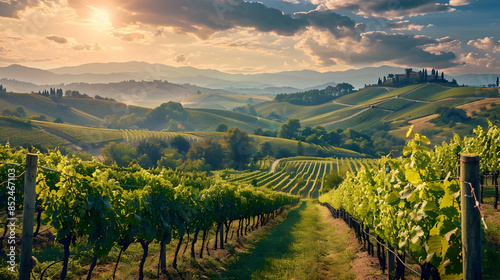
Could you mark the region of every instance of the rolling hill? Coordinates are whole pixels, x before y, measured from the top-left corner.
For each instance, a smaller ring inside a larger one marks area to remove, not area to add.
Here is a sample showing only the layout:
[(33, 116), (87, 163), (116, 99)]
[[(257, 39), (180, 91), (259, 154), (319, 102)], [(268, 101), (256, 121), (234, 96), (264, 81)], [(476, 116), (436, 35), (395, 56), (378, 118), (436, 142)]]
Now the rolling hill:
[[(345, 129), (350, 128), (357, 130), (373, 129), (384, 123), (390, 123), (392, 128), (397, 131), (400, 126), (408, 128), (408, 122), (433, 115), (439, 107), (453, 108), (458, 107), (464, 108), (467, 104), (483, 100), (488, 100), (487, 105), (491, 103), (500, 103), (500, 96), (498, 88), (466, 87), (449, 87), (445, 85), (427, 83), (412, 85), (400, 88), (381, 87), (375, 86), (367, 87), (353, 93), (345, 95), (331, 102), (315, 106), (300, 106), (287, 103), (274, 101), (261, 103), (255, 106), (257, 112), (265, 116), (273, 112), (281, 115), (286, 118), (299, 118), (303, 126), (323, 125), (327, 130), (339, 128)], [(426, 119), (430, 121), (435, 118)]]
[[(208, 107), (225, 107), (248, 104), (250, 96), (258, 113), (264, 116), (274, 113), (286, 118), (299, 118), (302, 127), (320, 125), (324, 126), (328, 131), (338, 128), (346, 129), (350, 128), (360, 131), (376, 131), (383, 125), (394, 135), (403, 136), (411, 124), (416, 124), (416, 131), (425, 130), (435, 139), (444, 140), (451, 136), (451, 128), (460, 133), (466, 133), (479, 124), (485, 124), (487, 119), (499, 119), (500, 94), (497, 88), (460, 87), (450, 87), (439, 84), (417, 84), (401, 88), (379, 87), (367, 87), (351, 94), (345, 95), (331, 102), (315, 106), (301, 106), (283, 102), (269, 101), (268, 97), (218, 94), (196, 94), (185, 99), (197, 104), (206, 103)], [(40, 129), (58, 139), (54, 142), (78, 144), (80, 142), (98, 145), (111, 141), (124, 141), (125, 137), (122, 132), (103, 128), (104, 118), (108, 115), (117, 115), (118, 118), (133, 113), (138, 117), (145, 116), (150, 109), (136, 106), (128, 106), (122, 103), (106, 100), (75, 98), (50, 98), (35, 94), (0, 93), (0, 110), (12, 110), (22, 106), (28, 118), (41, 115), (45, 116), (47, 121), (52, 122), (58, 117), (66, 123), (62, 125), (32, 121), (33, 129)], [(186, 117), (175, 126), (174, 131), (195, 133), (199, 137), (216, 137), (213, 132), (221, 122), (231, 127), (237, 127), (252, 134), (257, 128), (276, 130), (281, 126), (281, 122), (222, 109), (185, 108)], [(443, 123), (436, 112), (441, 108), (463, 108), (470, 118), (454, 124)], [(255, 136), (256, 144), (271, 139), (276, 145), (295, 152), (297, 143), (291, 140)], [(332, 147), (317, 147), (312, 145), (305, 147), (305, 151), (311, 155), (320, 150), (327, 154), (347, 154), (354, 156), (351, 151), (336, 150)], [(104, 137), (94, 137), (90, 140), (81, 137), (100, 135)], [(5, 126), (11, 129), (16, 126), (4, 122)], [(165, 123), (158, 130), (172, 127)]]

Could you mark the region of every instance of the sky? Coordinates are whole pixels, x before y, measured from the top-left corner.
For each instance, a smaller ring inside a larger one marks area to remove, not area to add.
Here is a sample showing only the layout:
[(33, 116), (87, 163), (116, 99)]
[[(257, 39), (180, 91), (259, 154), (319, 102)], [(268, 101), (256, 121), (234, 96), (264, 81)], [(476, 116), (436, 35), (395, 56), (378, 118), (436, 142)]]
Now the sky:
[(231, 73), (255, 73), (299, 70), (336, 71), (383, 65), (444, 70), (451, 75), (470, 73), (500, 73), (500, 42), (499, 21), (500, 1), (496, 0), (272, 0), (251, 1), (231, 0), (75, 0), (49, 1), (24, 0), (0, 0), (0, 66), (15, 64), (46, 69), (96, 62), (112, 62), (141, 61), (218, 70)]

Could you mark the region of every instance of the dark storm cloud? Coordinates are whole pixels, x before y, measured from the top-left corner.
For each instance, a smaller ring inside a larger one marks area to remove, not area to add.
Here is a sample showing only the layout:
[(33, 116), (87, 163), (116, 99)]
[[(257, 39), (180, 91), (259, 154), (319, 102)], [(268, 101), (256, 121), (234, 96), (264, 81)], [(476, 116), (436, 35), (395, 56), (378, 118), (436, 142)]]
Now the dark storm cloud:
[(367, 16), (382, 17), (391, 19), (400, 18), (407, 16), (423, 15), (428, 14), (442, 12), (447, 12), (455, 10), (451, 6), (439, 3), (432, 0), (364, 0), (338, 1), (327, 1), (326, 2), (329, 8), (349, 11)]
[(94, 0), (71, 0), (67, 3), (82, 16), (89, 16), (92, 12), (88, 5), (98, 8), (115, 9), (111, 14), (113, 23), (117, 27), (140, 23), (153, 25), (174, 27), (178, 32), (191, 33), (195, 34), (201, 38), (206, 39), (216, 32), (230, 29), (236, 27), (249, 27), (261, 32), (271, 32), (288, 37), (294, 35), (310, 26), (315, 26), (328, 29), (334, 36), (344, 36), (353, 34), (352, 30), (355, 23), (349, 18), (330, 11), (313, 11), (306, 13), (300, 13), (295, 15), (285, 14), (279, 9), (271, 8), (257, 2), (248, 2), (240, 0), (148, 0), (144, 1), (136, 0), (129, 1), (123, 0), (115, 0), (105, 3)]

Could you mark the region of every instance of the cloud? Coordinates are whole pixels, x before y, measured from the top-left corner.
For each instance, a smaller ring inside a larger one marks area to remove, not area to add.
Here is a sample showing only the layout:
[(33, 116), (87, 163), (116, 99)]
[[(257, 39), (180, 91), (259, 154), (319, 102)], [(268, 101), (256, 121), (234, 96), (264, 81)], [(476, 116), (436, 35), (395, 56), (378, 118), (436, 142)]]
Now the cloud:
[(186, 61), (187, 60), (185, 55), (181, 54), (182, 55), (178, 55), (175, 59), (176, 62), (179, 63), (185, 63)]
[(85, 43), (83, 44), (79, 44), (72, 47), (73, 50), (80, 51), (95, 51), (95, 52), (104, 50), (103, 49), (103, 47), (98, 43), (93, 44)]
[(386, 25), (386, 27), (391, 29), (392, 30), (418, 30), (418, 31), (422, 30), (425, 26), (411, 23), (407, 20), (404, 21), (390, 22)]
[[(127, 25), (140, 23), (158, 26), (168, 26), (173, 27), (179, 32), (196, 34), (198, 37), (206, 39), (216, 32), (237, 27), (250, 27), (263, 32), (274, 32), (280, 35), (290, 36), (303, 29), (307, 23), (303, 20), (295, 19), (288, 15), (283, 14), (280, 10), (271, 8), (256, 2), (247, 2), (240, 0), (172, 0), (168, 1), (148, 0), (144, 1), (138, 0), (111, 0), (108, 9), (115, 9), (109, 14), (113, 15), (112, 22), (115, 27), (122, 27)], [(89, 17), (92, 8), (98, 8), (102, 6), (101, 1), (95, 0), (69, 0), (69, 4), (80, 16)]]
[(118, 38), (123, 41), (130, 42), (136, 42), (145, 39), (145, 35), (141, 33), (136, 32), (128, 33), (114, 32), (112, 35), (117, 38)]
[(63, 37), (53, 36), (47, 36), (46, 39), (53, 41), (59, 44), (65, 44), (69, 41), (67, 39)]
[(27, 0), (20, 0), (18, 1), (0, 1), (0, 17), (15, 18), (19, 18), (19, 13), (30, 7), (35, 7), (39, 5), (41, 1)]
[[(335, 36), (352, 36), (355, 24), (354, 20), (328, 10), (315, 10), (305, 13), (285, 14), (279, 9), (268, 7), (261, 3), (238, 0), (172, 0), (168, 1), (150, 0), (113, 0), (108, 2), (108, 8), (113, 25), (118, 28), (134, 25), (146, 24), (158, 27), (157, 35), (162, 35), (161, 27), (172, 27), (177, 33), (191, 33), (203, 39), (207, 39), (217, 32), (223, 31), (238, 27), (249, 28), (262, 32), (274, 33), (281, 36), (292, 36), (312, 26), (329, 30)], [(103, 9), (101, 1), (93, 0), (69, 0), (69, 4), (80, 16), (89, 17), (92, 13), (92, 9)]]
[(427, 52), (429, 52), (435, 54), (441, 54), (452, 51), (453, 52), (459, 52), (461, 49), (461, 41), (457, 40), (454, 40), (449, 37), (443, 37), (445, 38), (436, 39), (437, 44), (433, 44), (423, 49)]
[(399, 34), (389, 34), (385, 32), (369, 32), (361, 34), (361, 40), (358, 42), (350, 38), (342, 40), (334, 40), (325, 38), (322, 34), (315, 34), (301, 41), (296, 47), (302, 50), (307, 54), (317, 60), (319, 65), (324, 66), (329, 66), (338, 64), (349, 65), (363, 65), (383, 62), (387, 62), (402, 65), (408, 65), (424, 67), (445, 68), (456, 66), (456, 55), (452, 52), (444, 52), (439, 54), (435, 54), (424, 50), (426, 46), (439, 44), (440, 43), (436, 40), (426, 36)]
[(488, 73), (488, 74), (500, 72), (500, 62), (497, 58), (493, 57), (489, 54), (479, 55), (481, 54), (471, 52), (471, 53), (462, 54), (457, 61), (461, 62), (467, 73)]
[(470, 40), (467, 44), (475, 47), (482, 50), (489, 51), (496, 53), (496, 52), (500, 52), (500, 40), (498, 41), (496, 40), (492, 37), (485, 37), (484, 39)]
[(308, 21), (309, 25), (322, 29), (326, 29), (333, 35), (337, 38), (345, 37), (347, 36), (351, 37), (355, 37), (358, 35), (358, 31), (356, 29), (356, 22), (350, 18), (336, 13), (329, 10), (317, 10), (319, 9), (305, 13), (296, 13), (295, 17), (299, 19), (303, 19)]
[(400, 19), (409, 16), (413, 16), (444, 12), (449, 12), (455, 10), (450, 6), (431, 0), (352, 0), (348, 1), (340, 0), (312, 0), (312, 3), (317, 4), (325, 4), (329, 9), (336, 10), (343, 10), (352, 12), (361, 15), (366, 16), (381, 17), (389, 19)]
[(454, 6), (458, 6), (467, 5), (473, 2), (475, 0), (450, 0), (449, 5)]

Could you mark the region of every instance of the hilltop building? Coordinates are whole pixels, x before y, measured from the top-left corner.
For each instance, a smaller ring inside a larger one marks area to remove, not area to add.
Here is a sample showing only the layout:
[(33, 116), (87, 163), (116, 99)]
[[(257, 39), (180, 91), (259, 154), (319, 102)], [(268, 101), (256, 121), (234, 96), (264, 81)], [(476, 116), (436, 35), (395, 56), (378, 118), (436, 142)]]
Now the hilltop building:
[(405, 86), (410, 84), (414, 84), (430, 82), (437, 83), (447, 83), (451, 85), (457, 85), (456, 79), (450, 82), (444, 78), (444, 72), (439, 73), (439, 71), (434, 69), (431, 70), (430, 75), (427, 69), (422, 69), (417, 72), (412, 70), (414, 68), (406, 68), (405, 73), (399, 74), (388, 74), (387, 77), (383, 76), (383, 80), (379, 78), (378, 85), (394, 86), (396, 87)]

